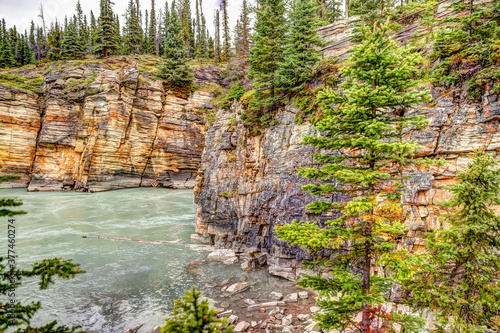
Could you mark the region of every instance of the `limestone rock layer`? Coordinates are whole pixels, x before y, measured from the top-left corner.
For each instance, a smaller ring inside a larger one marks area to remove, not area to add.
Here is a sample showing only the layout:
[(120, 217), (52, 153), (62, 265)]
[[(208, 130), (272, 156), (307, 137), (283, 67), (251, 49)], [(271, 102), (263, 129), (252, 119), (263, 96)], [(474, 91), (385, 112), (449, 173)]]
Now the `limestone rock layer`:
[[(206, 88), (199, 88), (185, 100), (163, 90), (163, 85), (144, 69), (137, 59), (129, 58), (111, 59), (106, 62), (98, 62), (87, 64), (68, 63), (60, 69), (52, 67), (43, 74), (42, 94), (29, 93), (14, 87), (0, 86), (0, 165), (4, 166), (2, 174), (22, 176), (22, 178), (0, 185), (4, 187), (26, 187), (32, 191), (61, 190), (99, 191), (144, 186), (154, 186), (176, 188), (193, 188), (203, 148), (207, 105), (211, 108), (212, 93)], [(195, 73), (198, 85), (206, 87), (217, 83), (220, 75), (218, 68), (196, 68)]]

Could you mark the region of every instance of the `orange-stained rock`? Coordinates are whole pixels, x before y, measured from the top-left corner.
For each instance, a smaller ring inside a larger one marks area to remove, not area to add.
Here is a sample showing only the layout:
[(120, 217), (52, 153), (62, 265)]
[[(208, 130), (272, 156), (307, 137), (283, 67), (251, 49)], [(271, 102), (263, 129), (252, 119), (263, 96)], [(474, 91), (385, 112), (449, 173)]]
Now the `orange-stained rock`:
[[(62, 190), (96, 191), (143, 186), (154, 186), (178, 188), (193, 188), (203, 148), (206, 115), (202, 108), (206, 108), (213, 97), (211, 92), (203, 89), (197, 90), (187, 99), (181, 99), (163, 90), (163, 85), (148, 73), (139, 73), (138, 60), (133, 58), (116, 57), (108, 61), (76, 66), (71, 62), (66, 64), (64, 69), (48, 71), (44, 76), (43, 97), (18, 90), (0, 86), (0, 120), (2, 128), (0, 135), (0, 165), (5, 165), (4, 174), (17, 174), (23, 176), (19, 181), (2, 184), (4, 187), (27, 186), (29, 191)], [(216, 84), (221, 72), (217, 68), (196, 68), (198, 84)]]

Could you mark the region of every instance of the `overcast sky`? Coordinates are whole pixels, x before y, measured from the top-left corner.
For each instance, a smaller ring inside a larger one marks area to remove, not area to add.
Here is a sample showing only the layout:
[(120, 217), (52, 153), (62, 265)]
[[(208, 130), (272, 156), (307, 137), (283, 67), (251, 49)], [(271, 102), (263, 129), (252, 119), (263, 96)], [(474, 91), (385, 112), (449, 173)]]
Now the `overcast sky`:
[[(77, 0), (0, 0), (0, 18), (5, 18), (7, 27), (11, 27), (15, 24), (19, 31), (29, 30), (30, 21), (32, 20), (39, 24), (38, 16), (40, 3), (43, 3), (45, 13), (45, 17), (47, 24), (57, 18), (63, 22), (65, 15), (73, 15), (75, 11)], [(214, 30), (213, 25), (214, 9), (221, 0), (203, 0), (203, 9), (207, 22), (207, 26), (213, 36)], [(233, 30), (240, 11), (242, 0), (228, 0), (228, 8), (231, 30)], [(84, 12), (88, 17), (91, 10), (97, 18), (99, 14), (99, 0), (80, 0)], [(120, 14), (120, 22), (123, 27), (123, 17), (129, 0), (114, 0), (114, 12)], [(151, 5), (151, 0), (140, 0), (141, 10), (150, 9)], [(165, 7), (165, 2), (161, 0), (156, 0), (156, 9), (158, 14), (159, 9)], [(195, 1), (191, 0), (192, 12), (194, 16), (195, 10)], [(172, 0), (167, 0), (170, 4)]]

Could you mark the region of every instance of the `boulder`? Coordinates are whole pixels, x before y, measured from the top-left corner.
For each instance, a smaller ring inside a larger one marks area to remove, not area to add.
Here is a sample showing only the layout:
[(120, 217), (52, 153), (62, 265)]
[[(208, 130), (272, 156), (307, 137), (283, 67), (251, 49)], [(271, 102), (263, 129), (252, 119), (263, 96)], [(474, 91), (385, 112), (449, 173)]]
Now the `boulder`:
[(246, 321), (242, 321), (237, 324), (234, 329), (234, 332), (242, 332), (246, 331), (249, 327), (251, 325), (247, 322)]
[(298, 295), (300, 299), (306, 299), (310, 296), (309, 295), (307, 291), (301, 291), (303, 292), (299, 292)]
[(283, 301), (287, 303), (294, 303), (298, 301), (298, 294), (296, 293), (291, 293), (293, 294), (289, 294), (284, 297)]
[(283, 298), (283, 294), (281, 293), (272, 291), (270, 295), (272, 299), (279, 300), (281, 300)]
[(228, 260), (233, 260), (235, 257), (237, 261), (235, 250), (225, 249), (218, 249), (208, 254), (207, 259), (207, 260), (214, 261), (224, 262)]
[(229, 286), (226, 290), (227, 293), (233, 294), (241, 292), (245, 290), (249, 287), (248, 283), (244, 282), (239, 282)]
[(239, 317), (235, 315), (230, 315), (228, 318), (228, 323), (232, 325), (236, 323), (238, 321)]

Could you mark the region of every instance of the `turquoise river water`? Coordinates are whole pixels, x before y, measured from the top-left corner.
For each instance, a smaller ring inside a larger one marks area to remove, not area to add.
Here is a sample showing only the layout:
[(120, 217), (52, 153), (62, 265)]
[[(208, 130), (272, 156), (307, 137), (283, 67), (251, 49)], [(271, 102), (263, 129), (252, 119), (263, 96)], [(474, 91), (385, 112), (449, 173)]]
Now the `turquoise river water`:
[[(203, 289), (228, 277), (258, 279), (260, 283), (252, 291), (256, 296), (267, 293), (280, 282), (262, 272), (249, 276), (236, 265), (229, 267), (211, 264), (190, 272), (189, 262), (206, 258), (208, 248), (190, 241), (190, 234), (194, 233), (194, 221), (195, 213), (192, 190), (174, 190), (147, 188), (140, 188), (97, 193), (57, 192), (41, 192), (29, 193), (22, 189), (0, 190), (0, 197), (16, 197), (24, 201), (22, 208), (29, 214), (15, 217), (17, 234), (16, 245), (18, 266), (23, 267), (45, 258), (62, 257), (80, 264), (87, 273), (78, 275), (72, 280), (59, 280), (47, 290), (39, 291), (36, 280), (26, 280), (17, 291), (17, 298), (22, 301), (41, 301), (43, 307), (33, 320), (33, 324), (42, 324), (57, 319), (61, 324), (82, 325), (85, 330), (94, 329), (102, 333), (122, 332), (144, 323), (143, 332), (156, 325), (163, 326), (165, 316), (172, 310), (173, 302), (194, 284)], [(115, 241), (102, 239), (82, 238), (84, 236), (119, 237), (158, 241), (172, 241), (172, 244), (156, 244), (128, 241)], [(0, 251), (7, 253), (7, 218), (1, 218)]]

